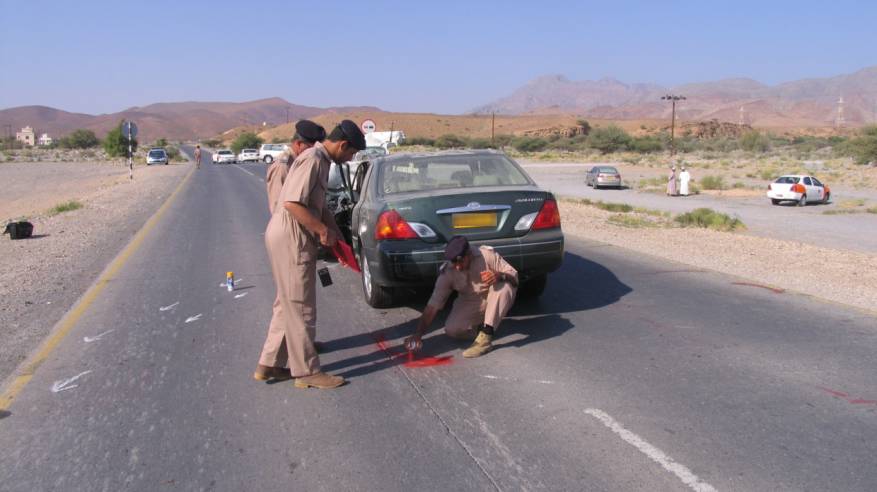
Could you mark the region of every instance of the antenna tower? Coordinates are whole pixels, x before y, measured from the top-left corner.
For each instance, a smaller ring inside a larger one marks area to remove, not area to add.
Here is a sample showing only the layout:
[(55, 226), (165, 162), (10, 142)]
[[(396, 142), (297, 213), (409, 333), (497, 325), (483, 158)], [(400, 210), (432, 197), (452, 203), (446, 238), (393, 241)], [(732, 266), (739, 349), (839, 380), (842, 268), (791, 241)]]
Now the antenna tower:
[(837, 112), (835, 124), (835, 128), (842, 128), (845, 126), (844, 107), (844, 103), (843, 98), (841, 95), (837, 103)]

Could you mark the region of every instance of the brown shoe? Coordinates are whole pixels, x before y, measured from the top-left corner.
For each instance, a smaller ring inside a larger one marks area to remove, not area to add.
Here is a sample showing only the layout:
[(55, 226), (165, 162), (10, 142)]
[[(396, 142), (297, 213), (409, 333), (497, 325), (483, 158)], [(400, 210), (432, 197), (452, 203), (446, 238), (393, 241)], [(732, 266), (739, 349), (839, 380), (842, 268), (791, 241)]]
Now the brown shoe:
[(328, 389), (337, 388), (345, 383), (344, 377), (330, 375), (322, 372), (319, 372), (311, 375), (296, 378), (294, 384), (296, 388), (309, 388)]
[(291, 379), (292, 377), (289, 369), (277, 367), (266, 366), (259, 364), (253, 375), (254, 379), (261, 381), (267, 381), (273, 379), (279, 381)]
[(475, 358), (484, 355), (492, 349), (492, 336), (480, 331), (472, 345), (469, 348), (462, 352), (463, 357), (468, 358)]

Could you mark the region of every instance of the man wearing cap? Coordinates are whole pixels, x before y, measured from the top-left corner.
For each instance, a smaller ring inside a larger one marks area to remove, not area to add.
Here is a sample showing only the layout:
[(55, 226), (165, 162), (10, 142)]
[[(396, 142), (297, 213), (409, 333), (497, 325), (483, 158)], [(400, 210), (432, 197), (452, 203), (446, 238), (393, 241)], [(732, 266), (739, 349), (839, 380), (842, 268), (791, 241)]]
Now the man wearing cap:
[(480, 357), (491, 350), (494, 333), (513, 304), (518, 284), (517, 271), (509, 264), (490, 246), (482, 246), (476, 249), (471, 248), (466, 237), (456, 235), (447, 244), (444, 255), (446, 261), (440, 268), (433, 293), (412, 336), (406, 339), (405, 345), (416, 350), (422, 346), (421, 338), (443, 306), (453, 290), (459, 294), (446, 321), (445, 330), (450, 337), (465, 339), (475, 338), (474, 343), (461, 354), (466, 358)]
[(269, 211), (272, 214), (290, 166), (296, 157), (300, 155), (309, 148), (313, 147), (315, 143), (324, 141), (326, 137), (325, 129), (320, 125), (308, 120), (299, 120), (295, 126), (295, 134), (292, 140), (289, 152), (286, 156), (282, 155), (275, 159), (269, 168), (266, 175), (266, 183)]
[(269, 336), (263, 349), (254, 377), (258, 380), (296, 378), (295, 386), (301, 388), (313, 387), (323, 389), (335, 388), (344, 384), (344, 378), (323, 373), (314, 344), (316, 328), (316, 266), (318, 245), (333, 247), (341, 235), (333, 216), (328, 209), (325, 198), (329, 169), (332, 161), (341, 164), (350, 160), (356, 152), (365, 148), (364, 136), (356, 124), (349, 120), (344, 120), (332, 130), (325, 143), (316, 143), (296, 158), (283, 185), (273, 214), (265, 231), (265, 239), (280, 304), (274, 311), (271, 325), (282, 328), (289, 360), (289, 372), (275, 365), (278, 361), (279, 344)]

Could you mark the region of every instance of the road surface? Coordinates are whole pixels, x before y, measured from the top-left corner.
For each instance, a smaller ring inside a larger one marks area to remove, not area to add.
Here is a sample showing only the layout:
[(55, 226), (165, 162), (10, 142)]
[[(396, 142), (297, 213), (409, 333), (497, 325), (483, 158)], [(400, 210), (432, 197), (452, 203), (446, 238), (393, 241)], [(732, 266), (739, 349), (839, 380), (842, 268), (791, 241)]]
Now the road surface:
[[(377, 311), (364, 304), (357, 275), (333, 264), (334, 286), (318, 289), (318, 337), (329, 349), (321, 356), (324, 370), (347, 377), (349, 384), (333, 391), (295, 389), (291, 382), (264, 384), (251, 379), (268, 323), (275, 294), (262, 237), (267, 218), (263, 164), (205, 165), (191, 176), (154, 228), (105, 284), (0, 417), (0, 490), (262, 490), (649, 490), (811, 490), (872, 491), (877, 489), (877, 384), (877, 322), (868, 314), (803, 296), (776, 292), (733, 278), (569, 237), (563, 269), (553, 274), (541, 301), (517, 305), (501, 328), (494, 353), (464, 361), (459, 345), (435, 330), (425, 339), (424, 356), (451, 357), (448, 364), (408, 368), (397, 346), (412, 328), (425, 299), (413, 293), (401, 307)], [(233, 271), (240, 281), (232, 294), (223, 287), (226, 271)]]

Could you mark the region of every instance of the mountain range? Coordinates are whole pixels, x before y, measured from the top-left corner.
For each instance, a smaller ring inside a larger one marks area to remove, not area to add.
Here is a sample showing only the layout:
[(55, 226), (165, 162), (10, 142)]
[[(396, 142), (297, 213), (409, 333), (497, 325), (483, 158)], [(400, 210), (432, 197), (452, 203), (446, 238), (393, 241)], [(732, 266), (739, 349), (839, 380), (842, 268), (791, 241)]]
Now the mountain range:
[(44, 106), (25, 106), (0, 110), (0, 131), (13, 133), (25, 126), (32, 126), (38, 134), (45, 132), (54, 137), (62, 136), (80, 128), (92, 129), (100, 138), (123, 120), (133, 120), (139, 128), (138, 139), (143, 142), (151, 142), (162, 136), (170, 140), (189, 140), (213, 137), (231, 128), (245, 126), (275, 125), (328, 113), (372, 110), (378, 112), (378, 108), (364, 107), (338, 107), (322, 108), (293, 104), (281, 98), (269, 98), (237, 103), (227, 102), (192, 102), (158, 103), (142, 107), (133, 107), (113, 114), (92, 115), (69, 112)]
[(472, 110), (476, 114), (497, 113), (511, 115), (557, 113), (572, 113), (595, 118), (616, 119), (670, 119), (671, 105), (660, 97), (669, 94), (685, 96), (686, 99), (677, 103), (678, 118), (682, 120), (704, 120), (715, 119), (737, 123), (742, 119), (744, 123), (762, 127), (820, 127), (834, 125), (838, 111), (838, 101), (843, 98), (843, 114), (846, 125), (858, 126), (877, 122), (877, 65), (853, 73), (826, 78), (806, 79), (769, 86), (748, 78), (738, 78), (668, 87), (652, 84), (629, 84), (610, 78), (593, 81), (572, 81), (561, 75), (552, 75), (536, 78), (507, 96)]

